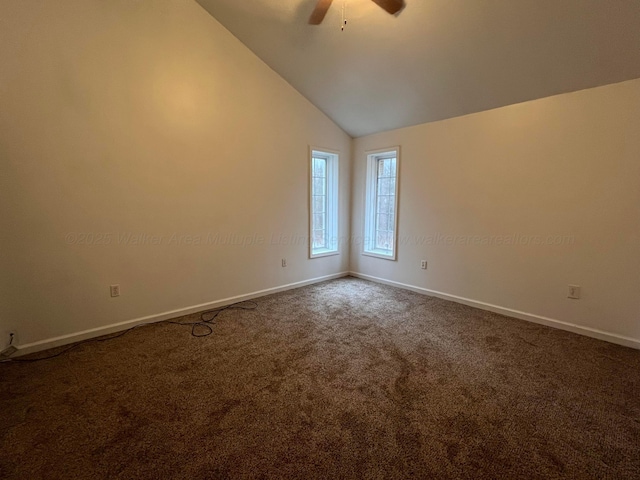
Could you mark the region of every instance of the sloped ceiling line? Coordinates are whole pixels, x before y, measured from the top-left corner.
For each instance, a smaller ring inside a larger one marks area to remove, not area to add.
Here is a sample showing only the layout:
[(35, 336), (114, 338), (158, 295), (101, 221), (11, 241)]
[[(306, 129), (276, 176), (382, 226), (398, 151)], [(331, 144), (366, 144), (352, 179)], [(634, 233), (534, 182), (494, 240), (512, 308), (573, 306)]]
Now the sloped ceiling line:
[(395, 16), (389, 15), (370, 0), (347, 0), (348, 29), (340, 30), (341, 8), (331, 8), (321, 26), (310, 26), (307, 22), (317, 0), (198, 0), (199, 4), (272, 68), (353, 137), (444, 119), (554, 95), (632, 79), (640, 76), (640, 0), (406, 0), (406, 7)]

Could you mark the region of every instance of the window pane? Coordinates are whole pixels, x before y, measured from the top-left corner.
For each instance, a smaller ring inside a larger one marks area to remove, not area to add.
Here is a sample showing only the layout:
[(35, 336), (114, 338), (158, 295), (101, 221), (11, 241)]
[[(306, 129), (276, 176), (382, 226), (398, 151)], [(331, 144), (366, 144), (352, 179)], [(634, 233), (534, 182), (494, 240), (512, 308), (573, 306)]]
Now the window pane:
[(388, 215), (384, 214), (378, 214), (377, 217), (377, 230), (389, 230), (388, 223)]
[(365, 238), (364, 253), (396, 259), (394, 240), (397, 228), (395, 215), (396, 203), (398, 166), (397, 149), (388, 152), (368, 155), (365, 212)]
[(375, 247), (379, 249), (387, 250), (391, 250), (391, 242), (390, 244), (391, 233), (389, 232), (378, 231), (376, 234), (376, 243)]
[(314, 196), (313, 199), (313, 206), (312, 204), (313, 213), (324, 213), (325, 211), (325, 196)]
[(313, 195), (323, 195), (326, 193), (325, 190), (325, 180), (322, 178), (314, 178), (313, 181)]
[(377, 178), (393, 177), (395, 176), (396, 162), (396, 158), (392, 158), (388, 159), (384, 159), (378, 160), (377, 167)]
[(318, 158), (314, 158), (313, 161), (313, 176), (321, 177), (325, 177), (326, 175), (326, 160), (324, 159)]
[(338, 252), (338, 242), (333, 240), (338, 234), (338, 154), (316, 150), (312, 150), (310, 161), (310, 194), (309, 206), (310, 254), (311, 258)]
[(314, 230), (313, 235), (313, 248), (325, 248), (326, 246), (325, 235), (325, 231), (323, 230)]
[(392, 208), (392, 204), (389, 197), (380, 195), (377, 199), (377, 209), (378, 213), (388, 213), (390, 212)]
[(390, 184), (391, 180), (387, 178), (382, 178), (378, 180), (378, 189), (377, 194), (380, 195), (388, 195), (390, 192)]
[(392, 175), (392, 164), (390, 159), (386, 159), (384, 164), (384, 168), (383, 172), (384, 176), (388, 176), (387, 177)]
[(314, 214), (313, 217), (312, 229), (314, 230), (318, 230), (326, 228), (325, 227), (325, 215), (323, 214)]

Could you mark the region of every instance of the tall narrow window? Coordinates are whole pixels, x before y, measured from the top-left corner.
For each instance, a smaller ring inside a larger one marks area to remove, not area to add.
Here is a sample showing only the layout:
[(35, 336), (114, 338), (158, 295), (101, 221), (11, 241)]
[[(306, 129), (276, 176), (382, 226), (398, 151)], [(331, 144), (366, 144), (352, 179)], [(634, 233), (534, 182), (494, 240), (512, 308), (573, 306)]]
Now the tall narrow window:
[(310, 258), (338, 254), (338, 153), (328, 152), (311, 149), (310, 172)]
[(365, 210), (364, 254), (395, 260), (396, 256), (397, 226), (397, 208), (399, 149), (395, 148), (383, 151), (370, 153), (367, 158), (367, 176)]

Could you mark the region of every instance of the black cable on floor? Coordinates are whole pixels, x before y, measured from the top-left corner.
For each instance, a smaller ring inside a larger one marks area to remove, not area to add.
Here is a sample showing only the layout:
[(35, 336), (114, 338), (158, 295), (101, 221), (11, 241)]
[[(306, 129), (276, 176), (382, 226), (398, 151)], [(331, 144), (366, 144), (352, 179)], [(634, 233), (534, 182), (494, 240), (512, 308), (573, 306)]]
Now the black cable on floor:
[(166, 324), (191, 327), (191, 335), (199, 338), (211, 335), (213, 331), (214, 320), (223, 312), (229, 310), (253, 310), (258, 308), (257, 303), (252, 301), (243, 301), (223, 307), (202, 312), (198, 321), (190, 322), (182, 322), (174, 320), (166, 320), (155, 322), (140, 323), (132, 327), (112, 335), (101, 338), (83, 340), (72, 345), (55, 354), (39, 358), (11, 358), (0, 361), (0, 363), (16, 362), (25, 363), (29, 363), (52, 359), (60, 356), (84, 344), (109, 341), (123, 336), (133, 330), (142, 326)]

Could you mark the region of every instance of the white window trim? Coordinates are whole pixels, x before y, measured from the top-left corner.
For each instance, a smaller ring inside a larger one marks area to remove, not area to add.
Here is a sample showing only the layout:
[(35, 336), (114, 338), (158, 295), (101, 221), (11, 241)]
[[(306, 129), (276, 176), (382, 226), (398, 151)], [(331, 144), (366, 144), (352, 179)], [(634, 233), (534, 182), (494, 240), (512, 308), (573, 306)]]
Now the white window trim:
[[(308, 176), (309, 182), (309, 259), (340, 255), (339, 226), (339, 160), (340, 152), (320, 147), (309, 146), (309, 172)], [(313, 170), (313, 157), (327, 158), (327, 212), (328, 216), (333, 218), (327, 218), (327, 237), (334, 240), (333, 248), (314, 251), (313, 246)]]
[[(400, 146), (395, 146), (387, 148), (364, 152), (367, 156), (365, 193), (364, 204), (365, 215), (363, 225), (363, 246), (362, 255), (364, 255), (393, 261), (397, 260), (398, 216), (398, 212), (400, 181)], [(382, 253), (371, 246), (375, 240), (375, 219), (376, 209), (375, 204), (377, 180), (377, 161), (380, 159), (396, 157), (396, 189), (394, 199), (394, 208), (393, 249), (391, 254)]]

